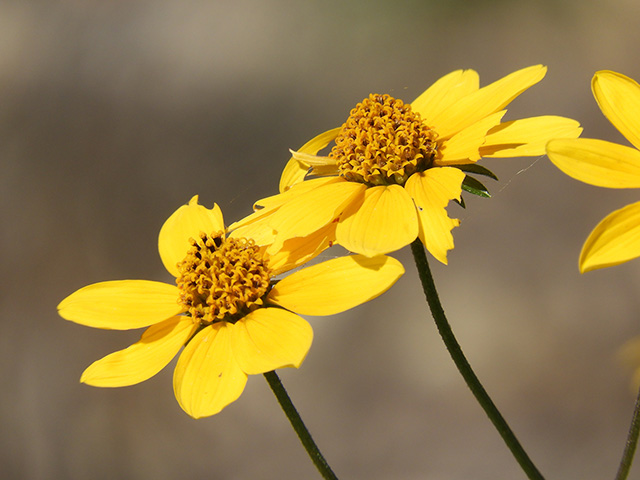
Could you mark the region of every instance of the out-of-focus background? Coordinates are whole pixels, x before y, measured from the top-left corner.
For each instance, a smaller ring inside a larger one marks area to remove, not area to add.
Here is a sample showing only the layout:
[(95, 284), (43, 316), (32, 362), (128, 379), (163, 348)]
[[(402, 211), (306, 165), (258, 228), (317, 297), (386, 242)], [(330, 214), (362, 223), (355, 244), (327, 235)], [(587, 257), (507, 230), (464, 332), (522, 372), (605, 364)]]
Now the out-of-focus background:
[[(511, 104), (506, 119), (543, 114), (573, 116), (585, 126), (584, 136), (625, 142), (600, 113), (589, 89), (594, 71), (613, 68), (639, 80), (640, 4), (631, 0), (542, 2), (475, 1), (192, 1), (158, 0), (44, 2), (19, 0), (0, 3), (0, 182), (1, 208), (0, 467), (4, 479), (308, 479), (319, 478), (261, 375), (250, 378), (243, 396), (217, 416), (195, 422), (179, 409), (171, 389), (172, 366), (140, 386), (118, 389), (98, 389), (79, 384), (79, 375), (92, 361), (136, 341), (141, 332), (100, 331), (63, 321), (56, 313), (56, 303), (76, 289), (97, 281), (132, 278), (172, 281), (159, 260), (156, 245), (159, 228), (170, 213), (196, 193), (207, 206), (217, 201), (229, 223), (248, 213), (254, 200), (274, 193), (289, 151), (318, 133), (341, 124), (352, 106), (372, 92), (389, 93), (410, 102), (440, 76), (459, 68), (477, 69), (483, 86), (521, 67), (542, 63), (550, 67), (546, 78)], [(640, 261), (579, 276), (576, 259), (587, 234), (606, 213), (639, 199), (638, 192), (598, 189), (567, 178), (544, 157), (483, 162), (500, 176), (490, 200), (467, 197), (467, 209), (449, 208), (462, 221), (448, 267), (432, 264), (446, 310), (472, 365), (546, 478), (613, 479), (635, 400), (629, 386), (630, 372), (615, 361), (617, 348), (640, 332)], [(314, 345), (301, 369), (281, 371), (284, 383), (337, 475), (344, 479), (514, 479), (525, 478), (451, 363), (428, 313), (407, 249), (396, 254), (408, 271), (395, 287), (377, 300), (340, 316), (310, 319), (315, 331)], [(640, 465), (630, 475), (640, 479)]]

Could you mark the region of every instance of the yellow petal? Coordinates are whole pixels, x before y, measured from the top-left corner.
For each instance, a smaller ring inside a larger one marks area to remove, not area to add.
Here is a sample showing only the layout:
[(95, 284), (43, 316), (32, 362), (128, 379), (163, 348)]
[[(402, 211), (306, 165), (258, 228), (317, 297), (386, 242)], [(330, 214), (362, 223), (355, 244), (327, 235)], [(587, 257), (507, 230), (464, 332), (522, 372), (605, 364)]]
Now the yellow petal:
[(305, 237), (297, 237), (286, 240), (279, 249), (267, 250), (269, 257), (269, 266), (274, 276), (293, 269), (307, 262), (312, 259), (335, 243), (335, 232), (336, 224), (332, 223)]
[(280, 206), (296, 197), (321, 186), (331, 184), (336, 182), (336, 179), (326, 178), (319, 178), (305, 181), (294, 185), (284, 193), (279, 194), (264, 198), (255, 202), (254, 207), (255, 211), (261, 208), (272, 208)]
[(313, 176), (321, 177), (326, 176), (335, 176), (339, 175), (340, 171), (337, 165), (320, 165), (312, 167), (312, 168), (309, 174)]
[(176, 286), (158, 282), (142, 280), (125, 280), (96, 283), (82, 288), (64, 299), (58, 306), (58, 312), (63, 318), (83, 325), (97, 328), (122, 330), (139, 328), (158, 323), (182, 312), (183, 308), (178, 303), (179, 291)]
[(291, 151), (293, 158), (312, 169), (308, 173), (308, 175), (325, 176), (333, 175), (334, 176), (338, 175), (340, 171), (336, 159), (325, 156), (319, 156), (301, 152)]
[(277, 240), (273, 245), (273, 249), (279, 249), (285, 240), (295, 237), (304, 237), (328, 225), (338, 218), (345, 206), (361, 195), (366, 189), (366, 185), (347, 181), (340, 177), (329, 179), (317, 179), (321, 180), (330, 180), (320, 186), (295, 197), (280, 207), (269, 220), (269, 224), (277, 233)]
[(188, 205), (181, 206), (169, 217), (160, 230), (158, 243), (160, 255), (166, 269), (177, 278), (179, 274), (176, 264), (184, 259), (190, 247), (189, 239), (197, 237), (200, 232), (210, 234), (224, 229), (223, 214), (216, 203), (212, 209), (208, 209), (198, 203), (197, 195), (190, 200)]
[(232, 325), (225, 322), (220, 322), (204, 328), (188, 343), (179, 358), (174, 373), (174, 392), (177, 400), (185, 412), (194, 418), (199, 418), (214, 415), (238, 398), (244, 389), (248, 377), (239, 366), (233, 354), (232, 345)]
[(268, 225), (267, 221), (255, 221), (235, 229), (227, 236), (230, 238), (241, 238), (252, 239), (256, 245), (263, 246), (272, 244), (275, 241), (276, 233), (274, 229)]
[(613, 212), (606, 217), (596, 226), (587, 239), (581, 252), (579, 264), (581, 272), (617, 265), (640, 256), (640, 201)]
[(453, 237), (450, 230), (459, 225), (458, 219), (450, 219), (445, 208), (451, 199), (460, 199), (462, 181), (466, 175), (456, 167), (431, 168), (424, 172), (414, 174), (408, 180), (405, 187), (413, 199), (416, 205), (420, 222), (420, 239), (431, 254), (442, 263), (447, 264), (447, 252), (454, 248)]
[(502, 123), (494, 129), (487, 135), (486, 140), (480, 151), (482, 157), (497, 157), (501, 158), (544, 155), (547, 142), (552, 139), (561, 138), (573, 139), (579, 137), (582, 131), (580, 124), (576, 121), (568, 118), (556, 116), (539, 116)]
[(547, 145), (547, 154), (550, 160), (561, 170), (568, 175), (583, 182), (597, 186), (612, 188), (640, 188), (640, 151), (633, 148), (597, 139), (580, 139), (563, 139), (551, 140)]
[(232, 326), (232, 347), (234, 355), (239, 365), (246, 374), (260, 374), (280, 368), (291, 367), (299, 368), (312, 344), (313, 332), (308, 322), (295, 314), (279, 308), (258, 308)]
[(81, 377), (81, 382), (98, 387), (117, 387), (133, 385), (149, 379), (163, 369), (174, 357), (194, 332), (195, 326), (190, 317), (182, 316), (175, 316), (148, 328), (143, 334), (139, 341), (125, 349), (113, 353), (91, 364), (83, 373)]
[(275, 285), (267, 297), (268, 302), (278, 305), (300, 314), (309, 315), (329, 315), (345, 311), (379, 296), (391, 287), (405, 271), (402, 264), (393, 258), (382, 255), (371, 257), (359, 255), (351, 255), (330, 260), (298, 271), (286, 277)]
[(282, 193), (289, 189), (292, 186), (303, 181), (310, 169), (309, 165), (305, 164), (293, 157), (291, 157), (285, 166), (281, 175), (279, 186), (279, 192)]
[[(232, 224), (228, 228), (230, 232), (229, 237), (234, 238), (244, 237), (253, 239), (259, 245), (269, 245), (273, 243), (276, 232), (270, 224), (272, 218), (282, 205), (312, 190), (338, 182), (342, 182), (342, 179), (330, 178), (320, 178), (306, 181), (295, 185), (284, 193), (264, 198), (256, 202), (254, 206), (257, 210), (252, 214)], [(278, 245), (278, 250), (281, 246), (282, 245)]]
[(336, 179), (328, 178), (319, 178), (306, 181), (296, 184), (285, 192), (260, 199), (254, 203), (254, 213), (230, 225), (227, 230), (234, 230), (245, 226), (254, 222), (261, 221), (267, 216), (272, 215), (279, 207), (298, 196), (326, 184), (335, 183)]
[(331, 158), (327, 156), (319, 156), (314, 154), (306, 153), (302, 151), (296, 151), (290, 150), (290, 152), (295, 159), (311, 167), (318, 166), (333, 165), (337, 165), (337, 159)]
[(508, 104), (524, 91), (540, 81), (546, 75), (546, 66), (536, 65), (515, 72), (462, 98), (431, 121), (431, 125), (438, 133), (441, 139), (447, 138), (487, 116), (504, 109)]
[(502, 117), (507, 111), (500, 111), (481, 120), (466, 128), (454, 135), (448, 140), (444, 141), (438, 152), (440, 156), (437, 160), (437, 165), (444, 165), (467, 164), (471, 162), (475, 162), (481, 158), (480, 149), (484, 143), (488, 131), (500, 123)]
[[(289, 189), (293, 185), (303, 181), (309, 169), (309, 165), (293, 157), (288, 162), (282, 173), (278, 190), (282, 193)], [(337, 137), (341, 128), (336, 128), (322, 133), (303, 145), (298, 151), (304, 153), (315, 155)]]
[(450, 218), (445, 209), (440, 209), (429, 213), (425, 212), (419, 212), (420, 228), (420, 238), (423, 244), (426, 248), (437, 260), (446, 265), (448, 264), (447, 254), (449, 250), (454, 249), (454, 241), (451, 231), (460, 224), (460, 220)]
[(267, 224), (271, 216), (279, 207), (279, 205), (273, 207), (263, 208), (244, 218), (234, 223), (228, 227), (228, 238), (243, 238), (252, 239), (258, 245), (262, 246), (271, 244), (275, 238), (275, 230)]
[(426, 124), (431, 125), (433, 118), (435, 118), (444, 110), (448, 108), (461, 98), (479, 89), (479, 75), (473, 70), (457, 70), (441, 78), (437, 81), (411, 103), (412, 110), (419, 113), (422, 119)]
[[(265, 218), (269, 217), (283, 204), (290, 198), (289, 193), (293, 191), (293, 189), (284, 193), (265, 198), (257, 201), (254, 205), (254, 212), (240, 220), (231, 224), (228, 228), (228, 231), (231, 232), (251, 226), (251, 228), (255, 228), (257, 223), (264, 223)], [(252, 238), (251, 235), (240, 235), (232, 233), (228, 236), (233, 237), (243, 236), (247, 238)], [(302, 182), (301, 186), (306, 184), (309, 182)], [(261, 205), (263, 201), (267, 205)], [(259, 224), (257, 228), (261, 228)], [(251, 231), (250, 229), (246, 231)]]
[(411, 198), (403, 188), (397, 185), (369, 187), (365, 192), (364, 202), (360, 204), (355, 202), (347, 207), (336, 228), (336, 241), (350, 251), (368, 256), (373, 256), (390, 252), (397, 250), (411, 243), (418, 236), (418, 223), (416, 209)]
[(601, 71), (596, 73), (592, 81), (592, 91), (602, 112), (609, 120), (636, 148), (640, 148), (640, 85), (629, 77), (612, 71)]

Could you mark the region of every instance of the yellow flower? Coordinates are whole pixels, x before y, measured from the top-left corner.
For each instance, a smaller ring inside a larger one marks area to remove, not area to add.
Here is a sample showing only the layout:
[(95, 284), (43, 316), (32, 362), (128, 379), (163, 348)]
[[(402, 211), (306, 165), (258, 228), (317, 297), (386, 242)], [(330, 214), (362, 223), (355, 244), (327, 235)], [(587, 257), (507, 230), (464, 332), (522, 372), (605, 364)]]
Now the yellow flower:
[[(596, 139), (559, 139), (550, 141), (547, 146), (547, 153), (552, 162), (567, 175), (589, 184), (610, 188), (640, 188), (640, 113), (640, 85), (630, 78), (612, 71), (598, 71), (592, 79), (592, 91), (602, 112), (635, 148)], [(588, 237), (582, 249), (579, 260), (579, 268), (582, 273), (596, 269), (616, 265), (640, 256), (640, 202), (631, 204), (608, 215), (594, 229)]]
[[(506, 106), (521, 93), (541, 80), (547, 69), (538, 64), (518, 71), (480, 89), (478, 74), (472, 70), (458, 70), (440, 79), (409, 105), (387, 95), (373, 94), (356, 106), (343, 126), (317, 135), (294, 154), (281, 175), (280, 194), (256, 202), (254, 214), (230, 226), (241, 231), (256, 231), (267, 225), (273, 249), (279, 249), (285, 240), (296, 239), (313, 242), (329, 239), (356, 253), (371, 256), (394, 251), (412, 242), (418, 236), (429, 251), (441, 262), (447, 263), (447, 251), (453, 248), (451, 230), (459, 224), (459, 220), (449, 218), (446, 208), (450, 200), (459, 199), (466, 172), (488, 172), (473, 164), (483, 157), (504, 157), (542, 155), (547, 141), (555, 137), (577, 138), (582, 130), (576, 121), (561, 117), (542, 116), (501, 123)], [(327, 157), (315, 155), (335, 139), (335, 145)], [(303, 181), (308, 174), (320, 177)]]
[[(230, 227), (242, 231), (252, 231), (266, 224), (270, 229), (274, 249), (279, 249), (284, 240), (296, 238), (312, 242), (334, 237), (337, 243), (354, 252), (370, 256), (396, 251), (419, 237), (429, 251), (441, 262), (447, 263), (447, 251), (453, 248), (452, 229), (459, 224), (459, 220), (449, 218), (446, 208), (450, 200), (459, 199), (466, 171), (479, 173), (484, 170), (473, 164), (483, 157), (542, 156), (547, 140), (556, 137), (578, 137), (582, 129), (574, 120), (553, 116), (535, 117), (501, 123), (507, 105), (521, 93), (542, 79), (547, 68), (539, 65), (517, 71), (481, 89), (478, 74), (472, 70), (457, 70), (440, 79), (409, 105), (387, 95), (373, 94), (356, 106), (343, 126), (320, 134), (295, 152), (283, 171), (280, 184), (280, 194), (256, 202), (256, 213)], [(335, 139), (335, 145), (327, 157), (315, 155)], [(308, 174), (319, 177), (303, 181)]]
[(176, 285), (144, 280), (108, 281), (87, 286), (70, 295), (59, 304), (58, 311), (63, 318), (91, 327), (121, 330), (148, 327), (138, 342), (125, 349), (111, 354), (93, 363), (82, 374), (81, 381), (93, 386), (112, 387), (132, 385), (148, 379), (165, 367), (185, 344), (174, 371), (174, 393), (181, 407), (194, 418), (213, 415), (238, 398), (244, 389), (248, 375), (258, 374), (285, 367), (299, 367), (310, 348), (313, 334), (310, 325), (298, 315), (329, 315), (347, 310), (382, 294), (403, 274), (404, 269), (397, 260), (384, 256), (371, 258), (355, 255), (333, 259), (298, 271), (276, 282), (273, 276), (300, 265), (310, 253), (299, 248), (294, 252), (269, 254), (252, 239), (225, 234), (222, 212), (216, 204), (211, 210), (198, 204), (195, 195), (188, 204), (182, 206), (170, 216), (160, 231), (158, 245), (161, 258), (166, 268), (176, 279)]

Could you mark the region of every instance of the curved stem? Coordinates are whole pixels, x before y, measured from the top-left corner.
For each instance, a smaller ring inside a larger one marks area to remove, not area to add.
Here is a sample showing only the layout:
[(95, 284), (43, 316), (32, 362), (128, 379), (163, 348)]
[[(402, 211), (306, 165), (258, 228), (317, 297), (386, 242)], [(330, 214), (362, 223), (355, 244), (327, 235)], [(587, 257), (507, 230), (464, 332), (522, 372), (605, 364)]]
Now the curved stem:
[(455, 337), (443, 310), (428, 263), (424, 248), (420, 240), (416, 239), (411, 245), (412, 251), (426, 298), (439, 332), (456, 366), (475, 397), (497, 430), (523, 470), (531, 480), (545, 480), (522, 447), (507, 423), (491, 399), (472, 369)]
[(638, 441), (638, 437), (640, 433), (640, 389), (636, 401), (635, 406), (629, 431), (623, 454), (615, 480), (625, 480), (629, 473)]
[(318, 448), (287, 393), (283, 385), (275, 371), (263, 373), (265, 377), (287, 417), (312, 461), (324, 479), (331, 480), (338, 480), (338, 478), (334, 473), (328, 464)]

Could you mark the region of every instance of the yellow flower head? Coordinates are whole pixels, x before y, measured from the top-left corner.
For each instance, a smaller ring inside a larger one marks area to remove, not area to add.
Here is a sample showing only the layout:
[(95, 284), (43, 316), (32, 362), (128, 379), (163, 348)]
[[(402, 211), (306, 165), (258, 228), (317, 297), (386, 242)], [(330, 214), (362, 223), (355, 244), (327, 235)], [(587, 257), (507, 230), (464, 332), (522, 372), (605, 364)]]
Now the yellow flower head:
[[(551, 140), (547, 146), (547, 153), (552, 162), (567, 175), (589, 184), (610, 188), (640, 188), (640, 113), (640, 85), (630, 78), (612, 71), (598, 71), (592, 79), (592, 91), (602, 112), (635, 148), (596, 139), (563, 139)], [(640, 256), (640, 203), (634, 203), (611, 213), (600, 222), (591, 233), (583, 246), (579, 261), (580, 272), (584, 272), (619, 264)]]
[[(272, 237), (272, 249), (279, 249), (284, 241), (315, 242), (334, 240), (352, 252), (372, 256), (397, 250), (419, 237), (429, 251), (441, 262), (447, 263), (447, 251), (453, 248), (452, 229), (459, 224), (459, 220), (449, 218), (446, 208), (450, 200), (459, 199), (467, 172), (487, 171), (473, 164), (483, 157), (542, 156), (547, 140), (556, 137), (576, 138), (582, 132), (577, 122), (562, 117), (546, 116), (501, 122), (506, 106), (521, 93), (542, 79), (547, 71), (544, 66), (533, 66), (513, 73), (480, 89), (478, 74), (472, 70), (458, 70), (440, 79), (410, 104), (387, 95), (372, 94), (353, 109), (343, 126), (320, 134), (294, 153), (282, 174), (279, 195), (256, 202), (257, 212), (230, 227), (242, 231), (253, 231), (266, 224)], [(332, 141), (336, 141), (328, 156), (322, 157), (316, 154)], [(305, 181), (307, 175), (320, 177)]]
[(161, 258), (166, 268), (176, 279), (176, 285), (144, 280), (108, 281), (87, 286), (66, 297), (57, 308), (63, 318), (91, 327), (120, 330), (148, 327), (137, 343), (94, 362), (82, 374), (81, 381), (93, 386), (112, 387), (132, 385), (148, 379), (163, 369), (185, 345), (174, 371), (174, 393), (181, 407), (194, 418), (213, 415), (238, 398), (244, 389), (248, 375), (258, 374), (285, 367), (299, 367), (310, 348), (313, 334), (310, 325), (297, 314), (327, 315), (341, 312), (377, 297), (389, 288), (405, 271), (397, 260), (383, 255), (371, 258), (356, 255), (333, 259), (298, 271), (276, 282), (273, 276), (298, 266), (317, 252), (293, 246), (293, 250), (269, 253), (253, 239), (225, 233), (222, 213), (216, 204), (211, 210), (198, 204), (196, 196), (170, 216), (161, 229), (158, 244)]

